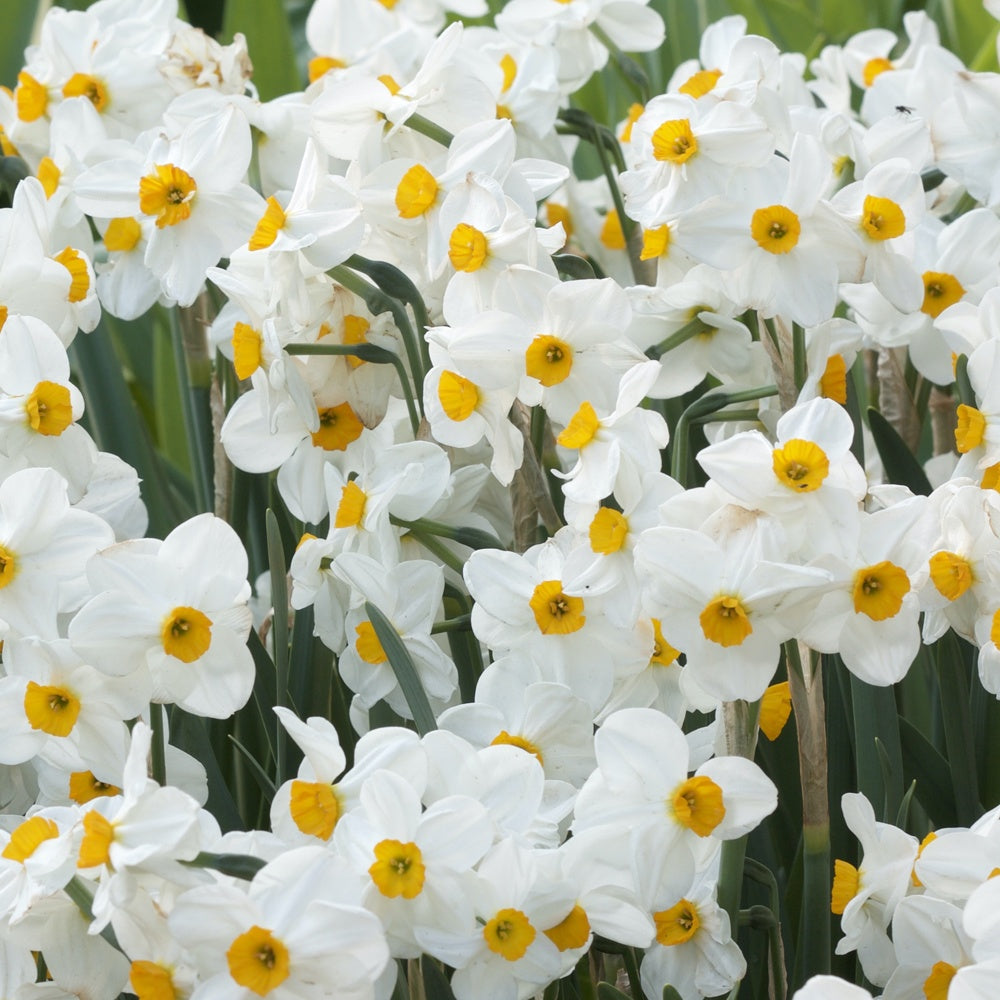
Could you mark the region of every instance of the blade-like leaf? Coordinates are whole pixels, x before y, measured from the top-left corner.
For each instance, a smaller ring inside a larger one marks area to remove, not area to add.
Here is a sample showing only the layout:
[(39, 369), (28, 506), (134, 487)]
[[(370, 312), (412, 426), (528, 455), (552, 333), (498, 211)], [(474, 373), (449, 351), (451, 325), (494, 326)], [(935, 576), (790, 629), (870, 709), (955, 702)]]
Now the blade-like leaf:
[(878, 411), (873, 408), (868, 409), (869, 425), (889, 481), (906, 486), (915, 494), (928, 495), (933, 491), (920, 464), (899, 435), (886, 418)]

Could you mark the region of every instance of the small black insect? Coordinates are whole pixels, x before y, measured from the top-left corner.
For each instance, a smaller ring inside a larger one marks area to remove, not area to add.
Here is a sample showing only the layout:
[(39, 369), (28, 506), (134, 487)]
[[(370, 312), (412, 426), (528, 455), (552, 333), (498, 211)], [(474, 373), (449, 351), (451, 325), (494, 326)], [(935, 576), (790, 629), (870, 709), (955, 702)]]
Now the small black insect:
[(902, 114), (909, 115), (913, 112), (914, 108), (903, 105), (895, 105), (895, 111)]

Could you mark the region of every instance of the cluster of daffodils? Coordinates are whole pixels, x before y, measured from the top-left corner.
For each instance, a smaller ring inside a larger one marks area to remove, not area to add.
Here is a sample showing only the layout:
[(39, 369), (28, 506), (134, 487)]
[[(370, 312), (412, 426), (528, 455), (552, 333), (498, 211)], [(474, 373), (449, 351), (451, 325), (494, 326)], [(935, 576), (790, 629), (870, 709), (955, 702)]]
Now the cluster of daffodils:
[[(905, 1000), (922, 994), (931, 1000), (993, 996), (1000, 973), (1000, 881), (994, 877), (1000, 872), (997, 808), (988, 812), (971, 827), (940, 829), (920, 841), (890, 824), (877, 822), (870, 803), (862, 794), (845, 794), (842, 806), (846, 823), (859, 842), (862, 854), (859, 868), (838, 859), (832, 891), (832, 913), (841, 915), (842, 937), (837, 947), (838, 954), (856, 953), (868, 980), (883, 989), (882, 1000)], [(832, 991), (816, 994), (816, 1000), (848, 1000), (854, 993)], [(857, 997), (870, 996), (858, 990)]]
[[(177, 18), (177, 0), (99, 0), (85, 12), (51, 9), (12, 91), (0, 91), (0, 145), (29, 169), (0, 218), (0, 977), (7, 994), (158, 1000), (389, 998), (409, 958), (433, 959), (458, 1000), (525, 1000), (574, 970), (595, 941), (634, 957), (632, 995), (710, 997), (731, 992), (748, 968), (718, 894), (723, 842), (741, 840), (777, 807), (775, 784), (735, 748), (721, 705), (760, 702), (759, 729), (773, 739), (791, 711), (787, 684), (776, 677), (783, 645), (808, 660), (833, 653), (860, 680), (885, 687), (903, 679), (922, 646), (952, 631), (977, 647), (982, 686), (1000, 694), (1000, 75), (967, 71), (921, 12), (905, 15), (906, 39), (871, 29), (805, 63), (729, 18), (707, 28), (698, 55), (610, 132), (568, 105), (571, 95), (605, 65), (660, 46), (664, 25), (645, 0), (510, 0), (488, 28), (462, 25), (487, 13), (484, 0), (315, 0), (307, 24), (310, 84), (303, 92), (260, 101), (243, 37), (223, 47)], [(255, 683), (247, 551), (233, 527), (207, 511), (150, 540), (136, 473), (89, 438), (66, 348), (108, 314), (133, 320), (154, 306), (206, 312), (215, 301), (204, 343), (238, 392), (223, 400), (217, 485), (227, 514), (222, 464), (273, 478), (276, 497), (303, 531), (289, 567), (291, 609), (310, 612), (348, 699), (357, 746), (308, 706), (256, 706), (302, 752), (302, 765), (269, 788), (270, 830), (224, 833), (209, 809), (205, 767), (170, 744), (166, 717), (227, 720), (247, 704)], [(844, 804), (865, 855), (859, 870), (838, 861), (833, 903), (867, 976), (891, 997), (985, 996), (1000, 976), (994, 815), (924, 844), (876, 820), (862, 798)], [(875, 358), (898, 397), (959, 381), (962, 399), (926, 496), (886, 482), (848, 406), (866, 358)], [(581, 181), (572, 166), (582, 138), (599, 145), (605, 174)], [(825, 978), (805, 987), (802, 1000), (864, 995)], [(716, 716), (708, 726), (682, 728), (691, 710)], [(694, 428), (710, 442), (691, 458)]]

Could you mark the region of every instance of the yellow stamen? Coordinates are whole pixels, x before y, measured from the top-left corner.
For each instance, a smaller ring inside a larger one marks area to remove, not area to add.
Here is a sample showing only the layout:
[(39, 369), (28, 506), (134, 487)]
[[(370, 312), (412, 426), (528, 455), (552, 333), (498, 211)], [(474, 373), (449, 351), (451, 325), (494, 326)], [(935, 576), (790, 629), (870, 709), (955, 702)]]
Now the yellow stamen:
[(41, 183), (47, 199), (51, 198), (58, 188), (61, 177), (61, 171), (55, 163), (50, 157), (46, 156), (40, 161), (37, 173), (38, 178)]
[(296, 826), (302, 833), (316, 837), (325, 841), (331, 836), (341, 814), (340, 801), (333, 786), (323, 782), (310, 782), (295, 780), (291, 784), (289, 809), (291, 817)]
[(859, 892), (861, 872), (848, 862), (836, 858), (835, 863), (835, 873), (831, 893), (831, 912), (836, 915), (842, 915), (850, 902)]
[(375, 861), (368, 870), (376, 887), (385, 897), (394, 898), (401, 896), (405, 899), (414, 899), (422, 891), (425, 879), (425, 868), (420, 850), (416, 844), (411, 842), (403, 843), (397, 840), (383, 840), (374, 846)]
[(965, 289), (955, 276), (949, 273), (928, 271), (923, 273), (922, 278), (925, 290), (921, 311), (935, 319), (947, 308), (961, 300), (965, 293)]
[(543, 756), (541, 750), (531, 741), (522, 736), (509, 734), (506, 730), (503, 730), (492, 740), (490, 745), (508, 745), (517, 747), (534, 756), (540, 764), (544, 764)]
[(557, 443), (564, 447), (575, 450), (580, 450), (591, 442), (600, 428), (601, 424), (592, 406), (588, 401), (584, 401), (572, 417), (568, 425), (557, 437)]
[(700, 614), (699, 620), (706, 639), (726, 647), (740, 645), (752, 632), (752, 626), (745, 608), (736, 596), (725, 595), (712, 600)]
[(452, 371), (444, 371), (441, 376), (438, 387), (438, 397), (445, 415), (453, 421), (460, 422), (469, 418), (478, 406), (480, 397), (477, 386), (471, 381)]
[(2, 544), (0, 544), (0, 590), (12, 583), (17, 573), (18, 567), (17, 560), (13, 552)]
[(71, 773), (68, 786), (68, 794), (70, 799), (77, 804), (82, 805), (98, 797), (110, 797), (121, 794), (121, 788), (112, 784), (98, 780), (90, 770)]
[(356, 528), (360, 526), (364, 517), (367, 500), (367, 494), (352, 480), (342, 487), (340, 501), (335, 512), (334, 523), (334, 528)]
[(172, 164), (163, 164), (154, 166), (154, 172), (141, 178), (139, 187), (140, 209), (144, 214), (155, 217), (157, 229), (175, 225), (189, 218), (197, 190), (197, 183), (186, 171)]
[(895, 238), (903, 234), (906, 227), (905, 216), (900, 206), (890, 199), (869, 195), (864, 199), (861, 226), (870, 238), (877, 241), (883, 241)]
[(550, 387), (560, 383), (568, 377), (572, 368), (573, 350), (569, 344), (560, 338), (548, 335), (539, 335), (534, 338), (525, 353), (526, 374), (538, 380), (543, 386)]
[(789, 683), (785, 681), (768, 687), (761, 700), (759, 716), (759, 723), (760, 729), (769, 741), (773, 741), (777, 739), (790, 718), (792, 706)]
[(987, 424), (985, 415), (979, 410), (965, 404), (960, 404), (957, 408), (957, 424), (955, 430), (956, 449), (960, 454), (964, 454), (979, 446), (983, 441)]
[(346, 402), (333, 407), (318, 409), (320, 428), (311, 434), (312, 445), (328, 451), (342, 451), (351, 443), (359, 438), (364, 430), (364, 426), (350, 405)]
[(523, 957), (536, 937), (536, 931), (525, 914), (521, 911), (513, 908), (505, 908), (498, 911), (494, 917), (485, 925), (482, 932), (488, 948), (508, 961), (516, 961)]
[(233, 347), (235, 372), (239, 380), (248, 379), (262, 364), (262, 352), (263, 342), (261, 332), (248, 324), (241, 322), (235, 322), (231, 342)]
[(111, 220), (104, 234), (104, 243), (108, 252), (128, 252), (135, 248), (142, 236), (141, 226), (136, 218), (126, 217), (120, 217)]
[(73, 422), (73, 413), (70, 393), (67, 386), (49, 381), (44, 381), (37, 384), (25, 402), (24, 407), (29, 427), (34, 431), (45, 436), (60, 436)]
[(798, 216), (790, 209), (782, 205), (773, 205), (755, 210), (751, 222), (751, 234), (756, 243), (767, 252), (777, 255), (788, 253), (797, 245), (801, 232), (801, 226)]
[(556, 946), (560, 952), (582, 948), (586, 945), (590, 937), (591, 927), (585, 910), (577, 903), (567, 916), (558, 924), (543, 932)]
[(68, 301), (72, 303), (83, 301), (88, 295), (90, 288), (90, 279), (86, 260), (80, 252), (68, 246), (52, 259), (61, 264), (69, 272), (71, 279), (68, 295)]
[(936, 589), (950, 601), (955, 601), (969, 590), (975, 581), (971, 565), (967, 559), (956, 553), (945, 551), (934, 553), (929, 562), (931, 579)]
[(551, 227), (561, 222), (568, 241), (573, 234), (574, 228), (568, 207), (555, 202), (550, 201), (545, 203), (544, 207), (547, 224)]
[(564, 594), (562, 590), (562, 582), (558, 580), (550, 580), (539, 584), (535, 587), (529, 604), (539, 629), (544, 635), (564, 635), (573, 633), (582, 628), (586, 620), (584, 612), (584, 602), (582, 598)]
[(947, 1000), (951, 981), (958, 972), (956, 967), (944, 961), (938, 961), (932, 967), (930, 972), (923, 985), (923, 993), (927, 1000)]
[(130, 969), (130, 977), (131, 991), (137, 996), (138, 1000), (177, 1000), (178, 994), (174, 986), (171, 973), (169, 969), (155, 962), (144, 960), (137, 960), (132, 962)]
[(508, 91), (515, 80), (518, 68), (516, 62), (508, 52), (500, 59), (499, 64), (503, 74), (502, 93), (506, 93)]
[(316, 56), (309, 61), (308, 68), (308, 78), (310, 83), (314, 83), (328, 72), (334, 69), (341, 69), (346, 68), (347, 64), (342, 60), (333, 57), (323, 56)]
[(669, 226), (665, 224), (652, 229), (643, 230), (642, 248), (640, 254), (640, 260), (647, 260), (661, 257), (668, 252), (671, 240), (671, 232)]
[(104, 865), (110, 865), (110, 848), (115, 836), (114, 825), (95, 809), (85, 813), (82, 823), (84, 832), (80, 847), (77, 866), (83, 869)]
[(660, 124), (654, 132), (651, 139), (653, 154), (655, 159), (662, 162), (670, 162), (678, 165), (685, 163), (698, 152), (698, 142), (693, 133), (688, 119), (666, 121)]
[(289, 954), (285, 945), (268, 929), (253, 925), (250, 929), (236, 938), (227, 951), (226, 956), (230, 975), (236, 983), (251, 990), (259, 996), (265, 996), (286, 980), (289, 974)]
[(449, 259), (453, 267), (458, 271), (472, 273), (480, 269), (484, 264), (488, 255), (488, 242), (485, 235), (479, 230), (472, 226), (461, 222), (452, 232), (449, 241)]
[(596, 553), (608, 555), (620, 551), (627, 539), (629, 528), (628, 522), (622, 513), (607, 507), (600, 507), (594, 517), (589, 527), (589, 539), (592, 550)]
[(651, 619), (654, 631), (654, 644), (653, 651), (650, 657), (649, 665), (669, 666), (675, 662), (681, 653), (666, 641), (663, 635), (660, 619)]
[(863, 68), (862, 75), (865, 87), (871, 87), (876, 77), (882, 73), (895, 68), (889, 59), (882, 57), (876, 57), (868, 61)]
[(20, 863), (28, 859), (43, 842), (58, 837), (59, 831), (57, 824), (53, 821), (40, 816), (35, 816), (21, 823), (11, 832), (9, 841), (0, 855), (0, 857)]
[(106, 85), (96, 77), (89, 74), (77, 72), (71, 77), (62, 88), (62, 93), (65, 98), (70, 98), (82, 96), (87, 98), (98, 112), (103, 112), (108, 107), (109, 99)]
[(697, 99), (705, 95), (713, 90), (722, 74), (720, 69), (704, 69), (695, 73), (683, 84), (679, 88), (679, 92)]
[(821, 395), (842, 405), (846, 405), (847, 399), (847, 374), (846, 361), (840, 353), (829, 356), (823, 374), (820, 379), (819, 387)]
[(670, 804), (674, 817), (678, 823), (701, 837), (709, 836), (724, 819), (726, 813), (721, 787), (706, 776), (695, 776), (681, 783), (674, 792)]
[(420, 164), (415, 164), (405, 172), (396, 189), (395, 204), (401, 217), (405, 219), (417, 218), (425, 214), (435, 203), (439, 190), (439, 186), (434, 176)]
[(49, 101), (48, 91), (45, 85), (23, 70), (17, 76), (18, 83), (14, 94), (18, 120), (25, 122), (34, 122), (46, 114)]
[(772, 460), (773, 470), (780, 483), (795, 492), (812, 492), (819, 489), (829, 473), (829, 461), (822, 449), (813, 442), (801, 439), (791, 439), (783, 447), (774, 449)]
[(700, 928), (700, 919), (696, 905), (686, 899), (682, 899), (671, 908), (653, 913), (654, 924), (656, 929), (656, 939), (661, 945), (669, 947), (683, 944), (692, 939)]
[(186, 606), (177, 606), (164, 619), (161, 626), (161, 641), (165, 653), (185, 663), (191, 663), (202, 657), (210, 649), (212, 622), (201, 610)]
[(859, 614), (863, 613), (875, 621), (882, 621), (895, 616), (902, 607), (903, 599), (911, 588), (908, 576), (902, 568), (888, 561), (884, 561), (862, 569), (855, 574), (853, 586), (853, 601), (855, 612)]
[(611, 250), (624, 250), (627, 244), (619, 215), (615, 209), (610, 209), (605, 217), (599, 236), (602, 245)]
[(33, 681), (29, 681), (24, 695), (23, 706), (27, 720), (33, 729), (39, 730), (56, 737), (66, 737), (73, 729), (78, 718), (81, 705), (78, 697), (66, 687), (55, 685), (40, 685)]
[(276, 197), (272, 196), (267, 199), (265, 212), (258, 222), (249, 240), (248, 247), (251, 252), (267, 248), (273, 245), (279, 232), (285, 228), (287, 221), (287, 217)]
[(360, 658), (371, 665), (378, 665), (387, 661), (387, 657), (385, 652), (371, 622), (366, 620), (355, 627), (357, 637), (355, 647)]

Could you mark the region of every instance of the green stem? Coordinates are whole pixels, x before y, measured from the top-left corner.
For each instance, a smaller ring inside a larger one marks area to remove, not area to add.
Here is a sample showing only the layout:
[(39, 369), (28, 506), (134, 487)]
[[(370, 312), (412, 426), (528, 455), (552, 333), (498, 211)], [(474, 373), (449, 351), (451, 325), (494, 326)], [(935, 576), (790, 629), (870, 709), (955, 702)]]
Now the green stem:
[(741, 421), (748, 421), (755, 422), (759, 421), (759, 409), (743, 409), (741, 410), (726, 410), (720, 413), (712, 414), (696, 418), (691, 421), (691, 425), (702, 425), (716, 422)]
[(454, 139), (454, 135), (445, 129), (418, 113), (414, 113), (405, 120), (405, 125), (446, 147), (450, 146)]
[(646, 349), (645, 354), (653, 360), (657, 360), (674, 348), (685, 342), (709, 331), (709, 327), (697, 317), (690, 321), (658, 344)]
[[(273, 510), (269, 508), (266, 513), (266, 529), (273, 611), (272, 629), (276, 678), (276, 706), (288, 707), (288, 614), (287, 571), (278, 522)], [(284, 726), (275, 717), (276, 727), (275, 760), (275, 784), (279, 786), (285, 781), (286, 745), (287, 735)]]
[(166, 786), (165, 735), (164, 731), (165, 721), (162, 703), (150, 702), (151, 749), (152, 778), (162, 786)]
[(649, 80), (646, 75), (636, 61), (625, 54), (598, 24), (589, 25), (591, 31), (608, 50), (616, 66), (619, 70), (623, 78), (642, 104), (647, 104), (651, 97)]
[(424, 531), (411, 529), (414, 538), (428, 551), (435, 555), (447, 566), (454, 570), (461, 577), (464, 569), (464, 562), (435, 536)]
[[(63, 890), (88, 922), (93, 920), (93, 894), (87, 885), (79, 875), (74, 875), (63, 888)], [(99, 934), (116, 950), (122, 951), (112, 927), (109, 923)]]
[(434, 623), (431, 629), (431, 634), (438, 634), (459, 631), (468, 631), (471, 626), (471, 613), (457, 616), (453, 618), (439, 621)]
[(631, 989), (630, 991), (635, 1000), (646, 1000), (645, 994), (642, 988), (639, 967), (639, 961), (636, 954), (636, 949), (628, 947), (622, 950), (622, 956)]
[(804, 328), (797, 323), (793, 323), (792, 333), (793, 343), (793, 375), (797, 392), (801, 390), (806, 380), (808, 371)]

